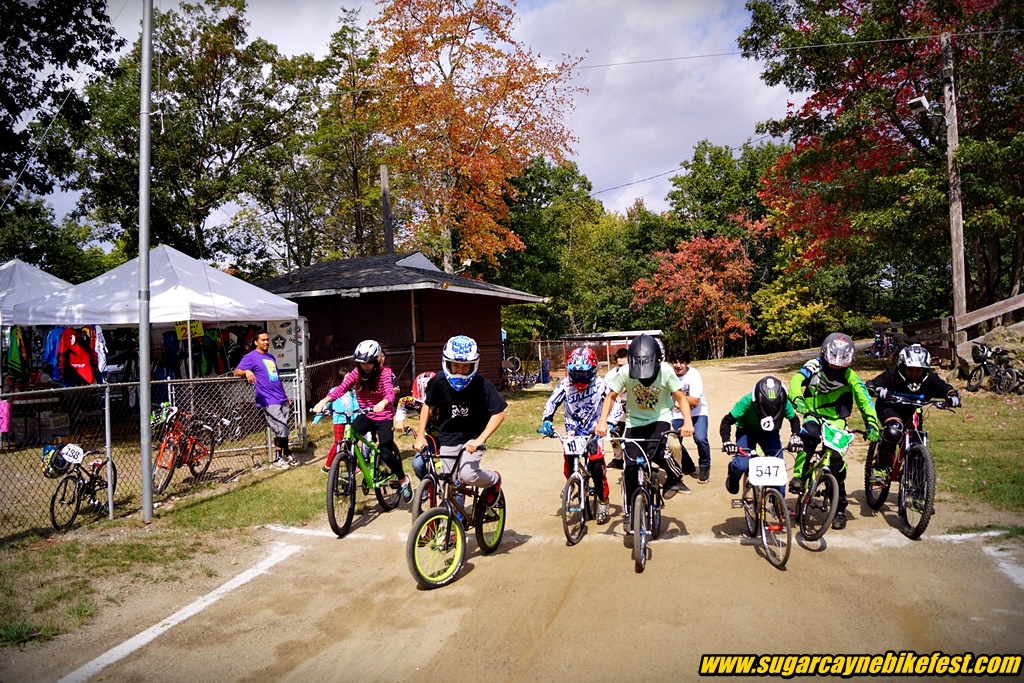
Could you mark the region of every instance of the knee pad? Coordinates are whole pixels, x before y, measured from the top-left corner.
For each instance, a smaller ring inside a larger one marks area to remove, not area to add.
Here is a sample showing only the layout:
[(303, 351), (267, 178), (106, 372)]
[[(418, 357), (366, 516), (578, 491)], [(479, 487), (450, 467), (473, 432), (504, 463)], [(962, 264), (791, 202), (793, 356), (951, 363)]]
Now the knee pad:
[(890, 420), (884, 424), (881, 436), (882, 440), (887, 443), (895, 446), (901, 443), (904, 435), (904, 424), (899, 420)]

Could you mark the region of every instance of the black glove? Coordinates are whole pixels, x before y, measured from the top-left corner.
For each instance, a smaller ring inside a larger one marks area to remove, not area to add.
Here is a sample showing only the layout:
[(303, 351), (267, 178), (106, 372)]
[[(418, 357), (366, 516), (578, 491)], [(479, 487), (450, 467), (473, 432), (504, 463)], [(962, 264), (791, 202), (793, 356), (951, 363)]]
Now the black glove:
[(794, 434), (791, 437), (788, 443), (787, 448), (790, 452), (797, 452), (803, 449), (803, 444), (802, 439), (798, 435)]
[(728, 441), (723, 443), (723, 451), (730, 455), (736, 455), (738, 452), (738, 446), (734, 442)]

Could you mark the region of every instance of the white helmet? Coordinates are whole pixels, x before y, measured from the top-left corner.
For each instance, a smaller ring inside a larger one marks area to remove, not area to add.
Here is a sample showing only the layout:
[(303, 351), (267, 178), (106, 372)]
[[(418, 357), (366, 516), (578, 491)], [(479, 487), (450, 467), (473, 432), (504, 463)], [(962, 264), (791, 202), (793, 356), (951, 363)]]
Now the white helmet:
[[(903, 349), (899, 352), (897, 368), (900, 375), (907, 384), (908, 389), (915, 392), (919, 390), (925, 377), (930, 369), (930, 355), (928, 351), (919, 344), (914, 344)], [(919, 368), (923, 370), (919, 378), (911, 379), (905, 371), (909, 368)]]
[[(479, 364), (479, 350), (476, 341), (466, 335), (458, 335), (449, 339), (445, 345), (442, 355), (443, 361), (442, 365), (444, 374), (455, 391), (460, 391), (465, 388), (476, 374)], [(469, 374), (455, 374), (450, 365), (454, 363), (471, 363), (471, 368)]]
[[(380, 368), (380, 360), (383, 354), (380, 345), (375, 340), (369, 339), (359, 343), (355, 350), (353, 356), (359, 375), (361, 381), (365, 382), (373, 379), (379, 374)], [(365, 371), (360, 364), (371, 363), (375, 366), (369, 372)]]
[(848, 335), (841, 333), (831, 333), (824, 341), (821, 348), (820, 356), (827, 366), (836, 370), (848, 368), (851, 364), (854, 356), (854, 345), (852, 340)]

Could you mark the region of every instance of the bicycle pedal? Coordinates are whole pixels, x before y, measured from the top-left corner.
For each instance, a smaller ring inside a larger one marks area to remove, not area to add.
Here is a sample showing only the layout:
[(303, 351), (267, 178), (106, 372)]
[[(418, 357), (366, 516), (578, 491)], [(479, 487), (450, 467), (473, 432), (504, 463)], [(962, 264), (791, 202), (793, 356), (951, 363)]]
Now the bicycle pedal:
[(743, 501), (738, 499), (735, 499), (731, 500), (731, 508), (735, 509), (742, 508), (743, 508)]

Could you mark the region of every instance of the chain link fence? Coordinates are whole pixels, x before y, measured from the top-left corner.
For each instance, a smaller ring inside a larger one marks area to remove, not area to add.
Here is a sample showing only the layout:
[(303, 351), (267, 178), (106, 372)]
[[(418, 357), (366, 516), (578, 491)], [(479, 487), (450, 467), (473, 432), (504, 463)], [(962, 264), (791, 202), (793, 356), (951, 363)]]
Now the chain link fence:
[[(114, 515), (122, 516), (142, 509), (142, 458), (138, 403), (138, 382), (18, 392), (0, 395), (6, 405), (7, 431), (0, 434), (0, 544), (29, 533), (51, 531), (50, 502), (59, 481), (44, 476), (42, 465), (43, 446), (74, 443), (86, 450), (108, 451), (119, 472), (114, 499)], [(227, 377), (151, 382), (152, 403), (160, 407), (154, 415), (151, 441), (154, 452), (159, 449), (165, 426), (159, 418), (174, 406), (192, 425), (205, 425), (201, 430), (209, 435), (214, 453), (208, 469), (197, 480), (186, 467), (177, 467), (169, 487), (154, 500), (185, 493), (202, 482), (228, 482), (271, 458), (272, 442), (261, 411), (254, 403), (253, 388), (240, 378)], [(305, 435), (304, 402), (298, 375), (281, 375), (287, 392), (293, 400), (291, 442), (301, 446)], [(83, 513), (78, 524), (90, 521)], [(145, 454), (152, 464), (155, 453)]]

